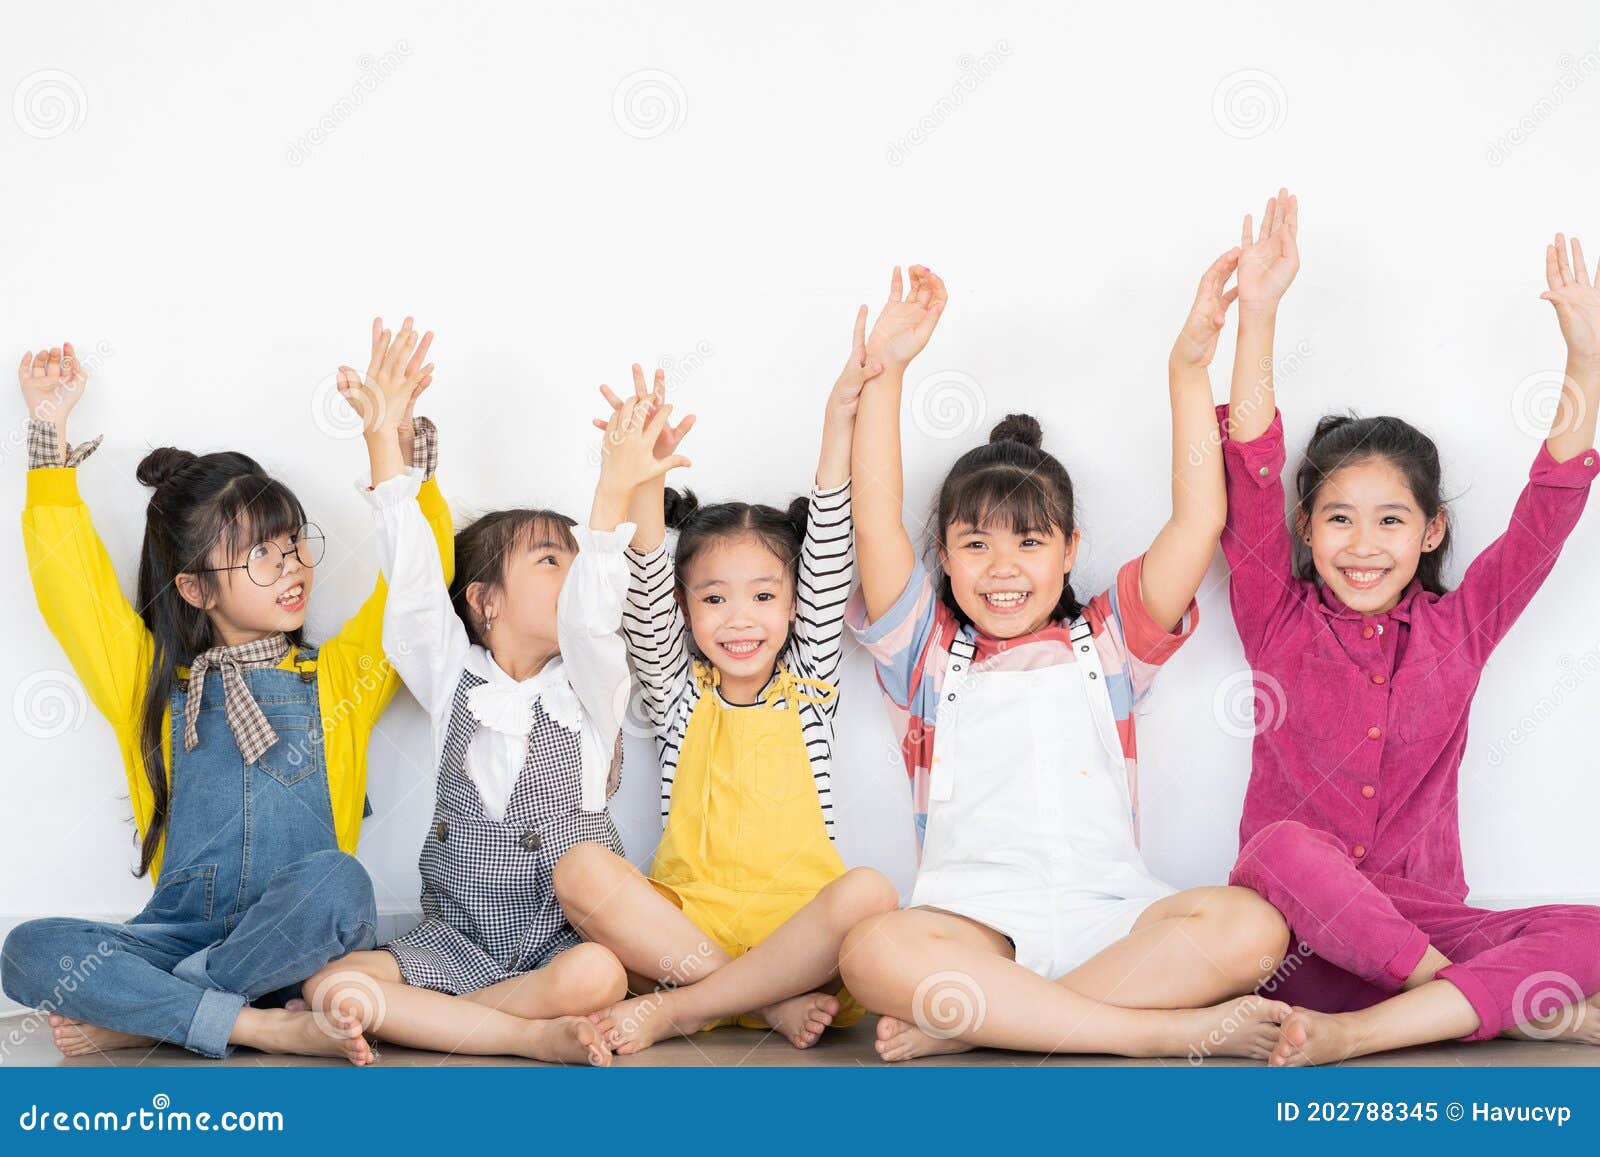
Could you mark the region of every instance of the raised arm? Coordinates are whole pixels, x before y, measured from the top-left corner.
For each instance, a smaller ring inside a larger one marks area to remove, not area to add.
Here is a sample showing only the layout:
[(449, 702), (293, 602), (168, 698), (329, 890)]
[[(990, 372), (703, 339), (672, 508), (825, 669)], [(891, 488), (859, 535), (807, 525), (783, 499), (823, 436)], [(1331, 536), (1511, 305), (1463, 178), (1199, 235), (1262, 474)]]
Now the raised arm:
[(1595, 279), (1590, 277), (1579, 239), (1571, 238), (1569, 261), (1565, 236), (1559, 233), (1546, 251), (1547, 292), (1540, 296), (1554, 305), (1567, 350), (1563, 389), (1546, 447), (1558, 464), (1593, 448), (1600, 400), (1600, 283), (1600, 269)]
[(1285, 460), (1282, 425), (1275, 408), (1273, 343), (1278, 302), (1298, 271), (1298, 199), (1282, 191), (1268, 202), (1258, 237), (1248, 214), (1244, 219), (1239, 268), (1238, 332), (1229, 403), (1226, 409), (1223, 449), (1227, 501), (1226, 522), (1221, 544), (1230, 568), (1230, 604), (1245, 653), (1252, 660), (1270, 633), (1275, 619), (1294, 594), (1293, 551), (1286, 520), (1282, 472)]
[[(407, 471), (400, 430), (413, 424), (412, 406), (431, 381), (434, 366), (424, 363), (433, 334), (418, 335), (409, 317), (394, 335), (374, 319), (371, 360), (365, 380), (347, 365), (339, 368), (339, 391), (363, 419), (370, 471), (365, 489), (373, 506), (382, 575), (361, 607), (322, 648), (318, 666), (331, 694), (349, 698), (348, 718), (370, 729), (402, 678), (431, 713), (438, 693), (430, 681), (459, 675), (456, 656), (465, 637), (450, 633), (462, 629), (453, 612), (446, 618), (438, 614), (438, 591), (447, 590), (455, 566), (452, 515), (432, 475), (438, 448), (431, 425), (419, 419), (425, 458), (416, 471)], [(405, 586), (392, 618), (389, 605), (395, 577)], [(416, 651), (404, 654), (395, 636), (416, 635)], [(432, 577), (415, 574), (411, 568), (426, 569)], [(438, 644), (425, 651), (423, 639)], [(413, 612), (424, 617), (410, 624)]]
[(1547, 292), (1540, 296), (1554, 305), (1567, 348), (1563, 390), (1549, 436), (1542, 445), (1504, 533), (1482, 551), (1467, 568), (1458, 587), (1440, 600), (1439, 606), (1458, 617), (1468, 657), (1482, 661), (1509, 630), (1551, 572), (1563, 546), (1582, 513), (1599, 466), (1593, 446), (1600, 395), (1600, 290), (1589, 276), (1581, 247), (1574, 237), (1569, 261), (1566, 238), (1559, 233), (1546, 251)]
[(22, 355), (18, 379), (27, 410), (29, 468), (22, 529), (29, 574), (42, 615), (96, 708), (115, 725), (127, 724), (138, 716), (152, 658), (151, 636), (140, 616), (123, 595), (113, 565), (78, 492), (76, 468), (100, 441), (72, 448), (67, 441), (67, 417), (85, 391), (88, 375), (70, 342), (61, 347)]
[(894, 605), (913, 573), (916, 551), (903, 524), (903, 471), (900, 432), (900, 406), (905, 371), (913, 358), (925, 347), (948, 301), (943, 280), (923, 266), (911, 266), (909, 292), (904, 289), (900, 267), (893, 270), (889, 297), (865, 343), (865, 355), (883, 369), (864, 385), (858, 405), (852, 448), (853, 516), (857, 531), (857, 565), (869, 621), (875, 622)]
[(1239, 290), (1223, 288), (1240, 261), (1237, 247), (1221, 255), (1203, 274), (1194, 303), (1169, 356), (1169, 388), (1172, 417), (1172, 513), (1148, 549), (1141, 569), (1140, 598), (1153, 620), (1166, 632), (1177, 627), (1200, 585), (1222, 532), (1227, 507), (1219, 434), (1208, 369), (1230, 304)]
[[(634, 490), (629, 504), (628, 517), (635, 527), (631, 548), (641, 554), (650, 553), (664, 541), (665, 532), (663, 506), (664, 472), (639, 484)], [(673, 409), (665, 403), (666, 387), (664, 369), (657, 368), (652, 388), (646, 389), (643, 368), (637, 363), (632, 366), (635, 400), (646, 405), (642, 416), (648, 421), (660, 412)], [(653, 450), (658, 460), (670, 459), (695, 422), (695, 415), (689, 414), (675, 425), (663, 422)], [(623, 400), (603, 383), (598, 389), (612, 410), (611, 417), (595, 419), (593, 425), (607, 433), (606, 445), (610, 444), (612, 418), (622, 409)]]
[(1275, 413), (1273, 350), (1278, 303), (1298, 272), (1298, 199), (1281, 188), (1277, 196), (1269, 199), (1262, 218), (1259, 236), (1253, 233), (1251, 216), (1244, 217), (1238, 271), (1238, 335), (1231, 383), (1227, 434), (1230, 441), (1251, 442), (1266, 431)]

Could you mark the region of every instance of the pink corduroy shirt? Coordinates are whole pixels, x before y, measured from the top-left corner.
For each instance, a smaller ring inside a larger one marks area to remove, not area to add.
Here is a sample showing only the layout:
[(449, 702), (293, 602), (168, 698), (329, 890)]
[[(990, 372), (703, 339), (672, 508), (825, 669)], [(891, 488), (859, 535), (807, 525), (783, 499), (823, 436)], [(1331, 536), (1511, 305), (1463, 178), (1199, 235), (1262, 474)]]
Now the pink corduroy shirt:
[[(1228, 512), (1221, 544), (1231, 570), (1231, 608), (1257, 686), (1253, 764), (1240, 827), (1241, 846), (1269, 822), (1292, 819), (1336, 836), (1364, 871), (1404, 877), (1463, 900), (1466, 894), (1458, 826), (1458, 771), (1466, 748), (1469, 708), (1486, 660), (1547, 577), (1583, 509), (1599, 465), (1593, 448), (1558, 464), (1542, 442), (1506, 531), (1473, 560), (1457, 588), (1441, 596), (1425, 591), (1414, 578), (1397, 605), (1384, 614), (1364, 615), (1347, 607), (1320, 582), (1296, 577), (1281, 475), (1286, 460), (1281, 414), (1276, 413), (1268, 430), (1250, 442), (1224, 441)], [(1228, 406), (1218, 406), (1219, 426), (1226, 432)]]

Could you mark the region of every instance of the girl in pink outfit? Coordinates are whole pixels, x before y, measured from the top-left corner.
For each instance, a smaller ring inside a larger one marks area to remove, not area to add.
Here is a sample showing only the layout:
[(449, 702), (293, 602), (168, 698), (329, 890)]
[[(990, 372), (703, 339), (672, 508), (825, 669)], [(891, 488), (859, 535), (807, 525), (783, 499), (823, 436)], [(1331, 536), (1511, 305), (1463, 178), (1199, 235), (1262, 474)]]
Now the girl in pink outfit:
[[(1569, 350), (1561, 404), (1504, 534), (1477, 556), (1453, 591), (1441, 579), (1451, 529), (1440, 491), (1440, 462), (1433, 441), (1399, 418), (1326, 417), (1319, 422), (1297, 475), (1293, 535), (1284, 519), (1284, 440), (1269, 373), (1256, 377), (1254, 348), (1270, 349), (1273, 319), (1240, 294), (1239, 348), (1230, 406), (1220, 407), (1229, 509), (1222, 544), (1231, 569), (1231, 602), (1244, 649), (1259, 681), (1282, 686), (1287, 718), (1258, 730), (1241, 829), (1242, 850), (1230, 882), (1253, 888), (1281, 911), (1310, 955), (1283, 969), (1271, 995), (1299, 1006), (1284, 1024), (1271, 1064), (1321, 1063), (1449, 1038), (1482, 1039), (1505, 1033), (1539, 1039), (1600, 1039), (1600, 909), (1569, 904), (1496, 912), (1468, 907), (1458, 830), (1457, 777), (1466, 744), (1468, 710), (1487, 658), (1544, 581), (1582, 511), (1598, 466), (1593, 440), (1600, 401), (1600, 291), (1588, 275), (1579, 243), (1558, 235), (1546, 255), (1548, 290)], [(1297, 204), (1292, 198), (1268, 204), (1268, 218), (1297, 232)]]

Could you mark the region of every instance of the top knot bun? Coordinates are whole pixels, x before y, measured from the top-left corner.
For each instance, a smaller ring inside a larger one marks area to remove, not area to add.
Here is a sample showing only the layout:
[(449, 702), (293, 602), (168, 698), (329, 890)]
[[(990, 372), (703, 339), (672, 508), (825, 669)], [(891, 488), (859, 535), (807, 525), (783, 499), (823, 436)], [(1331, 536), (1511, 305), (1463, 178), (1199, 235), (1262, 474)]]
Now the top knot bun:
[(141, 484), (151, 487), (159, 487), (174, 475), (196, 462), (198, 458), (194, 453), (172, 447), (162, 447), (151, 451), (140, 461), (135, 475)]
[(1018, 442), (1037, 449), (1042, 447), (1042, 429), (1037, 420), (1030, 415), (1022, 414), (1009, 414), (993, 428), (989, 436), (989, 443), (1010, 442)]

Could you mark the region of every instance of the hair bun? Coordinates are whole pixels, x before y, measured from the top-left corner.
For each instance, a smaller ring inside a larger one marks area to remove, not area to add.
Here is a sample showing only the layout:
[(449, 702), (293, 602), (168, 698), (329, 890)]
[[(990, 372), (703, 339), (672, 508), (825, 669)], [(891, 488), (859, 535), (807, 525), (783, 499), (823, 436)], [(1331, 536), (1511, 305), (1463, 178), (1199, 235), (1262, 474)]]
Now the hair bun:
[(1042, 447), (1042, 429), (1036, 418), (1026, 414), (1009, 414), (994, 427), (989, 436), (989, 443), (1018, 442), (1037, 449)]
[(150, 451), (140, 462), (136, 471), (137, 480), (142, 484), (151, 487), (159, 487), (174, 475), (197, 461), (198, 457), (192, 452), (172, 447), (163, 447)]
[(691, 490), (680, 491), (670, 487), (664, 489), (664, 523), (668, 528), (680, 529), (692, 518), (699, 509), (699, 500)]

